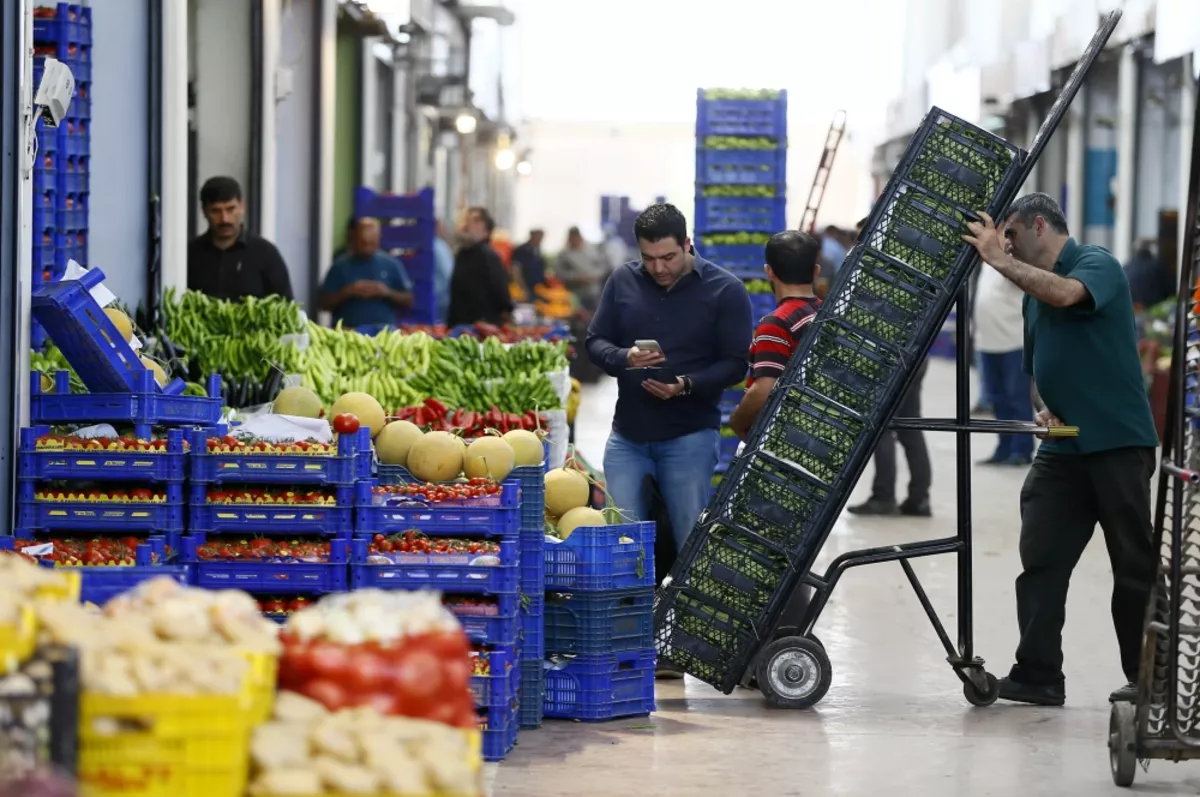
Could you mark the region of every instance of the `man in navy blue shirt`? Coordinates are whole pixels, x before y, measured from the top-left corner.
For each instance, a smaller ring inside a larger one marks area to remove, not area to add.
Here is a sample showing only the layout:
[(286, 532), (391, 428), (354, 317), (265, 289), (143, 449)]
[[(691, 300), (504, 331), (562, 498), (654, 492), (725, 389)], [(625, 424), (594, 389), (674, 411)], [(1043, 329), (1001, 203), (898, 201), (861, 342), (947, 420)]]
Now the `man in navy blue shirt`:
[(413, 302), (412, 283), (400, 262), (380, 251), (380, 224), (375, 218), (362, 218), (354, 224), (348, 252), (337, 259), (326, 276), (321, 291), (321, 308), (333, 314), (334, 322), (352, 328), (395, 325), (399, 311), (410, 308)]
[[(634, 225), (641, 258), (617, 268), (604, 286), (585, 344), (591, 361), (618, 380), (618, 402), (604, 457), (604, 471), (608, 490), (619, 507), (643, 520), (649, 513), (643, 486), (647, 476), (654, 477), (666, 505), (678, 551), (705, 507), (718, 458), (720, 414), (719, 401), (724, 390), (745, 380), (753, 326), (749, 296), (742, 282), (728, 272), (693, 254), (683, 214), (671, 204), (656, 204), (641, 212)], [(658, 350), (638, 348), (637, 342), (657, 341)]]

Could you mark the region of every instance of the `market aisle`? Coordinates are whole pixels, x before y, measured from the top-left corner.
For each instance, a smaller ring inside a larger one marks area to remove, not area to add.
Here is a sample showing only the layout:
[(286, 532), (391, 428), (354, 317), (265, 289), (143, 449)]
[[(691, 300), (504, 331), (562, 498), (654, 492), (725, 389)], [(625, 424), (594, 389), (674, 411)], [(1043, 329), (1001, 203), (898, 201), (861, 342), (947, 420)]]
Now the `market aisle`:
[[(833, 660), (833, 686), (824, 700), (810, 712), (769, 711), (758, 692), (740, 690), (728, 697), (695, 680), (659, 684), (657, 715), (593, 725), (548, 721), (540, 730), (523, 732), (514, 753), (494, 773), (492, 794), (528, 797), (611, 795), (872, 795), (1085, 795), (1092, 797), (1129, 793), (1111, 785), (1105, 743), (1108, 718), (1107, 693), (1121, 681), (1108, 607), (1111, 576), (1098, 534), (1075, 574), (1065, 635), (1068, 705), (1060, 710), (998, 704), (987, 709), (971, 709), (898, 565), (888, 564), (850, 572), (839, 586), (817, 629)], [(1011, 581), (1017, 570), (1016, 498), (1024, 473), (975, 469), (977, 644), (993, 673), (1003, 674), (1010, 664), (1016, 633)], [(823, 561), (845, 550), (954, 532), (953, 438), (931, 435), (935, 463), (934, 520), (858, 519), (845, 515), (823, 554)], [(599, 466), (615, 391), (609, 383), (584, 388), (577, 439), (587, 459)], [(1137, 782), (1158, 794), (1200, 793), (1200, 764), (1155, 763)], [(954, 623), (954, 562), (944, 557), (915, 564), (946, 622)], [(953, 408), (953, 365), (936, 360), (924, 385), (927, 413), (948, 417)], [(992, 439), (977, 437), (974, 460), (991, 451)]]

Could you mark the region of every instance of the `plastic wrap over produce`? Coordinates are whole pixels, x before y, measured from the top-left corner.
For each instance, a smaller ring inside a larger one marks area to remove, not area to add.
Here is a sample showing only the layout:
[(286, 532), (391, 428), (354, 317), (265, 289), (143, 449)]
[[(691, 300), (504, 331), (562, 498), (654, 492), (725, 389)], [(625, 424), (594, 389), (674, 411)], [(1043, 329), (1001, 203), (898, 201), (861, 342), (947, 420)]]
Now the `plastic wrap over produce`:
[(549, 444), (548, 469), (561, 468), (565, 463), (569, 441), (569, 432), (566, 409), (550, 410), (543, 413), (547, 419)]

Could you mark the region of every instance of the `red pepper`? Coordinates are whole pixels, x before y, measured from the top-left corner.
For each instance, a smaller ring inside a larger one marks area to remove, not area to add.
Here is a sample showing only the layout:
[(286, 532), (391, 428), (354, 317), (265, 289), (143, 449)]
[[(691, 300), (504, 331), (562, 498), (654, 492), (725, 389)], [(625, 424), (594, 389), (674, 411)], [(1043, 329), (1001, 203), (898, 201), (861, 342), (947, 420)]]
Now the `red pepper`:
[(435, 398), (431, 397), (424, 400), (424, 406), (431, 414), (432, 418), (440, 419), (445, 417), (448, 413), (448, 408), (441, 402)]
[(417, 407), (412, 417), (412, 422), (419, 427), (424, 427), (427, 423), (425, 412), (426, 412), (424, 407)]
[(401, 420), (411, 420), (416, 411), (416, 407), (406, 407), (400, 410), (398, 417)]
[(457, 408), (453, 414), (451, 420), (451, 424), (456, 427), (461, 426), (465, 412), (464, 408)]
[(472, 430), (475, 426), (477, 422), (477, 413), (469, 410), (464, 410), (460, 421), (460, 426), (468, 431)]
[(512, 413), (505, 416), (510, 430), (513, 430), (522, 428), (522, 416), (518, 413)]
[(528, 431), (536, 431), (538, 422), (536, 410), (529, 409), (525, 412), (523, 418), (523, 428)]
[(500, 421), (499, 426), (499, 430), (503, 433), (507, 433), (509, 430), (508, 417), (502, 415)]

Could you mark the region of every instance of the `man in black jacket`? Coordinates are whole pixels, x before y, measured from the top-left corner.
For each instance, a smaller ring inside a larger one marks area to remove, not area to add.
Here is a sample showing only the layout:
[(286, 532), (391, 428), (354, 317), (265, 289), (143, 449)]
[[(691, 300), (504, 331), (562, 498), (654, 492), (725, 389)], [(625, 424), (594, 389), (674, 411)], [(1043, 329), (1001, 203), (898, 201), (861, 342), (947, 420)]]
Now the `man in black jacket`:
[(484, 207), (471, 207), (467, 212), (460, 230), (463, 245), (456, 255), (454, 269), (450, 283), (450, 300), (447, 324), (451, 326), (468, 325), (483, 321), (498, 325), (510, 322), (514, 305), (509, 289), (509, 273), (489, 242), (495, 227), (495, 221)]

